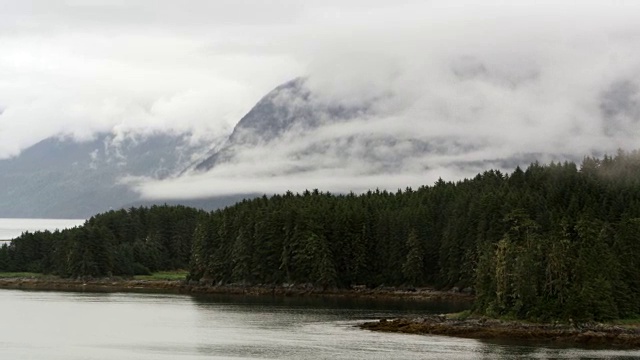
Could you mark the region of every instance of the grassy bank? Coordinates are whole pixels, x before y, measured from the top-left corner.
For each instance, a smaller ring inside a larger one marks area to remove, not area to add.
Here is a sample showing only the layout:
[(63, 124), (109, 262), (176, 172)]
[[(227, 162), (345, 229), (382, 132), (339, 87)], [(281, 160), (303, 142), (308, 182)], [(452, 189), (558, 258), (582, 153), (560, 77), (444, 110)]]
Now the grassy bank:
[(47, 275), (39, 273), (27, 272), (0, 272), (0, 279), (7, 279), (28, 278), (33, 278), (31, 279), (40, 278), (38, 279), (45, 278), (55, 278), (55, 276)]
[[(165, 281), (181, 281), (186, 280), (186, 276), (188, 275), (188, 271), (184, 270), (178, 271), (167, 271), (155, 272), (149, 275), (137, 275), (132, 278), (134, 280)], [(0, 272), (0, 279), (61, 279), (58, 276), (31, 272)]]
[(188, 276), (188, 271), (168, 271), (156, 272), (149, 275), (138, 275), (134, 276), (134, 280), (147, 280), (154, 281), (159, 280), (180, 281), (186, 280), (187, 274)]
[(320, 296), (383, 299), (398, 299), (410, 301), (438, 301), (457, 302), (461, 304), (471, 304), (473, 297), (465, 294), (439, 291), (429, 288), (424, 288), (407, 290), (389, 287), (372, 289), (359, 288), (355, 289), (328, 289), (313, 287), (305, 284), (291, 285), (260, 285), (252, 286), (240, 284), (207, 285), (196, 282), (187, 282), (185, 279), (188, 272), (180, 271), (160, 272), (149, 275), (128, 278), (71, 279), (30, 273), (5, 273), (0, 276), (0, 289), (17, 289), (40, 290), (69, 291), (122, 292), (156, 292), (186, 294), (222, 294), (284, 296)]

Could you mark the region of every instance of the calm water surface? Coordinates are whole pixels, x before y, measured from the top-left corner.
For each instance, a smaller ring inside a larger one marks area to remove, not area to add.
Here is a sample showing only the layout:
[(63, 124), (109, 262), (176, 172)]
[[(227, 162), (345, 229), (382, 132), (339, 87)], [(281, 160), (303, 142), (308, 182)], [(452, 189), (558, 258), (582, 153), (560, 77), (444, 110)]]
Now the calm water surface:
[(346, 300), (250, 298), (227, 296), (200, 298), (176, 295), (71, 293), (0, 290), (0, 359), (298, 359), (542, 359), (551, 358), (574, 359), (625, 359), (640, 358), (640, 351), (589, 350), (496, 344), (467, 339), (430, 336), (375, 333), (358, 329), (353, 325), (364, 319), (413, 313), (441, 312), (453, 309), (442, 304), (422, 305), (406, 302), (379, 302)]

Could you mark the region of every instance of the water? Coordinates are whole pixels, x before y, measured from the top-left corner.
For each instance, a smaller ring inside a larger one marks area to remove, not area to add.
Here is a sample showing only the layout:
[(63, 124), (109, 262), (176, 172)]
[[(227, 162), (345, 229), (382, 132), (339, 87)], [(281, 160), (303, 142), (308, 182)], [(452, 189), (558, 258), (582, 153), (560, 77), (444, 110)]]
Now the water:
[(441, 312), (454, 309), (444, 304), (420, 305), (408, 302), (379, 302), (332, 299), (248, 298), (235, 296), (193, 297), (183, 295), (70, 293), (0, 290), (0, 359), (89, 359), (333, 359), (542, 359), (551, 358), (574, 359), (586, 358), (605, 359), (623, 359), (640, 358), (640, 351), (589, 350), (500, 344), (448, 337), (378, 333), (358, 329), (353, 325), (364, 319), (394, 316), (411, 313)]
[(84, 224), (85, 219), (31, 219), (9, 218), (0, 218), (0, 240), (7, 240), (12, 239), (20, 235), (26, 231), (32, 232), (48, 230), (53, 231), (57, 229), (60, 230)]

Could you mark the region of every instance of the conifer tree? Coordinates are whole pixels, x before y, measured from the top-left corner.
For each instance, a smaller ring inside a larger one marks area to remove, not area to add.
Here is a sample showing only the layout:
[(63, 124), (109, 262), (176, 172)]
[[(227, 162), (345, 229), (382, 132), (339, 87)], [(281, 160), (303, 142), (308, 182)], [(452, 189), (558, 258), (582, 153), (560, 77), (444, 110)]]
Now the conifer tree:
[(424, 256), (424, 251), (415, 229), (411, 229), (406, 242), (406, 246), (408, 250), (405, 261), (402, 266), (403, 273), (408, 283), (414, 286), (422, 285), (424, 276), (423, 268)]

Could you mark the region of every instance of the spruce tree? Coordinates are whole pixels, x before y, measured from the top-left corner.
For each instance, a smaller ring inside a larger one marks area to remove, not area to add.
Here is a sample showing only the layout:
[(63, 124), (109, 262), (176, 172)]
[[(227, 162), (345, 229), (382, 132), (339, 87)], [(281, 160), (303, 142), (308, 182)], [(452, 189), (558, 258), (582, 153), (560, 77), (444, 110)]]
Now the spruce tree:
[(422, 285), (424, 277), (423, 265), (424, 259), (424, 251), (420, 240), (415, 229), (411, 229), (406, 242), (406, 246), (408, 250), (405, 261), (402, 266), (402, 271), (408, 284), (415, 286)]

